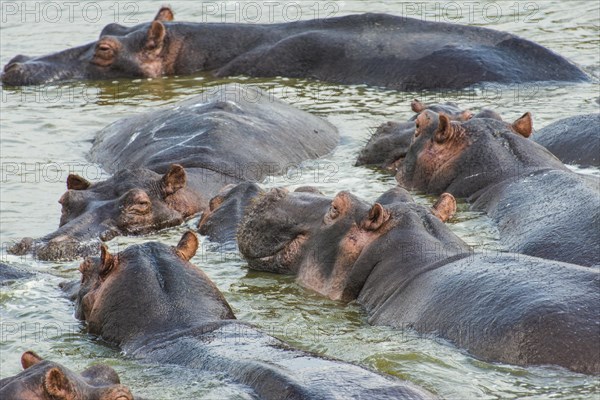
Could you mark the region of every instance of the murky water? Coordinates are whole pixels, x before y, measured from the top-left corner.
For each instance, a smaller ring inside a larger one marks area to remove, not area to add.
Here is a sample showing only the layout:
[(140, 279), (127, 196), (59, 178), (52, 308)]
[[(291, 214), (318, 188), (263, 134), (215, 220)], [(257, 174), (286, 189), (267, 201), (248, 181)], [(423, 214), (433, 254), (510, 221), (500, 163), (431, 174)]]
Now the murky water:
[[(27, 236), (39, 237), (57, 228), (61, 209), (57, 201), (64, 191), (67, 174), (72, 170), (96, 181), (107, 175), (84, 159), (96, 131), (116, 119), (186, 98), (211, 86), (233, 81), (257, 85), (301, 108), (326, 118), (339, 127), (343, 139), (335, 152), (319, 163), (310, 161), (293, 177), (269, 179), (267, 186), (313, 184), (329, 195), (349, 189), (370, 201), (395, 184), (393, 178), (365, 168), (352, 167), (357, 153), (376, 126), (390, 119), (406, 120), (410, 115), (409, 101), (416, 96), (425, 101), (451, 100), (474, 107), (492, 107), (508, 118), (516, 118), (526, 111), (532, 111), (537, 129), (560, 117), (598, 111), (599, 83), (570, 85), (528, 85), (479, 88), (454, 92), (401, 93), (368, 87), (332, 85), (301, 80), (233, 78), (216, 81), (204, 73), (191, 77), (174, 77), (150, 80), (75, 83), (41, 88), (1, 89), (1, 214), (0, 241), (6, 243)], [(206, 240), (194, 261), (217, 283), (239, 317), (301, 348), (367, 366), (415, 382), (448, 399), (488, 398), (577, 399), (600, 396), (599, 379), (549, 367), (524, 368), (481, 362), (442, 341), (384, 327), (368, 327), (360, 307), (328, 301), (297, 286), (291, 278), (248, 271), (235, 252), (216, 251)], [(244, 388), (223, 383), (213, 376), (164, 366), (150, 366), (133, 362), (114, 348), (86, 334), (82, 325), (74, 320), (72, 304), (62, 297), (56, 285), (62, 280), (78, 278), (78, 262), (61, 263), (39, 262), (31, 258), (10, 256), (3, 250), (2, 259), (42, 273), (36, 279), (1, 288), (0, 379), (19, 372), (19, 354), (28, 349), (79, 370), (99, 360), (114, 366), (125, 383), (144, 396), (160, 399), (197, 398), (250, 398)], [(538, 42), (573, 60), (596, 78), (600, 75), (599, 35), (600, 9), (596, 1), (478, 2), (411, 2), (354, 0), (335, 2), (203, 2), (171, 1), (178, 20), (201, 21), (281, 21), (376, 11), (441, 21), (480, 25), (511, 32)], [(94, 40), (103, 26), (110, 21), (131, 24), (151, 19), (157, 9), (156, 1), (79, 3), (69, 6), (62, 2), (28, 3), (3, 1), (0, 30), (0, 62), (3, 66), (15, 54), (37, 55)], [(453, 230), (476, 248), (498, 248), (496, 231), (487, 219), (462, 205), (460, 215), (450, 224)], [(158, 239), (175, 245), (185, 227), (142, 238), (120, 238), (109, 243), (114, 252), (129, 244)], [(580, 172), (599, 175), (598, 169), (587, 169)], [(430, 204), (433, 199), (419, 196), (418, 201)], [(186, 224), (194, 228), (197, 219)]]

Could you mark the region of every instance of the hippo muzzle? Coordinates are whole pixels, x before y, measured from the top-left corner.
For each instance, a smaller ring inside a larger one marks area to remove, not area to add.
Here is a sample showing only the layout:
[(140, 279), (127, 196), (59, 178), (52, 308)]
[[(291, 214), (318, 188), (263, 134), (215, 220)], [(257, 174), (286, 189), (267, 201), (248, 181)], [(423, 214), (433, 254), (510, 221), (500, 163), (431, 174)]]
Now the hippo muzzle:
[(3, 84), (11, 86), (19, 86), (40, 85), (56, 81), (60, 81), (83, 78), (89, 74), (89, 61), (94, 43), (93, 43), (45, 56), (39, 57), (31, 57), (19, 55), (10, 60), (5, 66), (0, 77)]

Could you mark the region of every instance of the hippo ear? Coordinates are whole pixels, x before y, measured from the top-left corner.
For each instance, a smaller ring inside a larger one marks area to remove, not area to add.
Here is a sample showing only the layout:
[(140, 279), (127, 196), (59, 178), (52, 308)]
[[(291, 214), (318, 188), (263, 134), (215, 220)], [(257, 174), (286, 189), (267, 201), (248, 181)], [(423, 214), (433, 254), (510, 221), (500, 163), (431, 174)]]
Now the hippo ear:
[(43, 386), (47, 394), (57, 399), (69, 399), (74, 393), (73, 389), (67, 377), (61, 369), (55, 367), (47, 371), (44, 378)]
[(212, 211), (216, 210), (217, 208), (221, 206), (225, 199), (223, 195), (218, 195), (210, 199), (209, 204), (209, 210)]
[(115, 257), (109, 252), (108, 248), (105, 244), (101, 244), (101, 265), (99, 273), (102, 278), (105, 278), (114, 268), (116, 264)]
[(433, 214), (439, 218), (442, 222), (446, 222), (448, 220), (453, 217), (456, 212), (457, 208), (456, 201), (453, 195), (449, 193), (443, 193), (434, 205), (433, 204), (432, 210)]
[(184, 169), (181, 165), (177, 164), (172, 164), (167, 172), (162, 179), (163, 189), (165, 196), (171, 195), (186, 186), (186, 182), (187, 178), (186, 173)]
[(67, 178), (67, 189), (70, 190), (85, 190), (89, 188), (91, 184), (91, 183), (84, 178), (78, 175), (74, 174), (69, 174)]
[(451, 122), (450, 118), (445, 114), (439, 114), (439, 122), (438, 129), (436, 130), (434, 138), (437, 143), (442, 144), (448, 141), (453, 137), (454, 133), (454, 129)]
[(169, 6), (164, 6), (159, 9), (159, 10), (154, 19), (154, 21), (173, 21), (174, 19), (174, 14), (172, 10)]
[(147, 39), (145, 47), (149, 50), (161, 49), (166, 35), (166, 28), (160, 21), (156, 20), (152, 22), (147, 34)]
[(526, 138), (528, 138), (531, 136), (533, 129), (533, 124), (531, 112), (527, 112), (512, 124), (512, 129), (517, 133), (521, 135)]
[(197, 237), (195, 233), (191, 231), (187, 231), (182, 237), (176, 247), (177, 252), (182, 258), (186, 260), (190, 260), (196, 253), (199, 246), (199, 242)]
[(419, 113), (426, 109), (426, 108), (425, 104), (424, 104), (417, 99), (414, 99), (411, 103), (411, 108), (413, 112), (418, 113)]
[(367, 218), (363, 221), (362, 226), (364, 229), (374, 231), (380, 228), (385, 222), (389, 220), (390, 216), (389, 212), (379, 203), (375, 203), (369, 212)]
[(22, 354), (21, 360), (21, 364), (24, 370), (36, 364), (40, 363), (43, 359), (33, 351), (27, 351)]

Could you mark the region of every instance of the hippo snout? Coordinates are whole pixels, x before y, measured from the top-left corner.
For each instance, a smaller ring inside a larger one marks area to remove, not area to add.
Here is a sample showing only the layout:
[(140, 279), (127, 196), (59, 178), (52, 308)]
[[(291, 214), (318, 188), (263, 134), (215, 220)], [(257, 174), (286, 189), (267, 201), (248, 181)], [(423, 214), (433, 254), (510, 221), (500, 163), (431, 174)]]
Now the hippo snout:
[(1, 76), (1, 80), (4, 84), (17, 86), (22, 80), (22, 63), (18, 62), (9, 62), (4, 68)]
[(69, 79), (75, 74), (72, 66), (68, 66), (58, 63), (46, 62), (29, 58), (25, 56), (17, 56), (7, 63), (4, 68), (0, 78), (3, 84), (11, 86), (18, 86), (39, 85), (62, 79)]
[(11, 71), (12, 70), (16, 70), (21, 68), (22, 64), (23, 63), (17, 62), (12, 62), (14, 63), (9, 63), (5, 66), (4, 71), (6, 73)]
[(2, 83), (7, 85), (14, 86), (18, 86), (34, 84), (31, 80), (27, 71), (25, 70), (27, 69), (24, 63), (20, 61), (14, 62), (11, 61), (5, 66), (1, 75), (1, 79)]
[(18, 55), (14, 57), (4, 66), (3, 70), (3, 74), (10, 73), (19, 73), (19, 71), (22, 71), (23, 67), (23, 63), (24, 63), (32, 58), (27, 56), (22, 55)]
[(8, 248), (8, 252), (9, 254), (18, 255), (24, 255), (31, 251), (32, 251), (34, 244), (34, 239), (30, 237), (26, 237), (19, 241), (20, 242), (14, 244)]
[(99, 242), (95, 240), (88, 242), (82, 242), (69, 236), (60, 236), (51, 240), (36, 247), (34, 251), (34, 256), (40, 260), (48, 261), (65, 260), (72, 260), (80, 257), (84, 257), (96, 255), (99, 253)]
[(99, 251), (99, 243), (96, 239), (88, 242), (82, 242), (72, 237), (66, 235), (62, 235), (48, 240), (35, 240), (31, 238), (25, 238), (8, 249), (8, 253), (15, 255), (23, 255), (31, 253), (34, 258), (43, 261), (48, 261), (71, 260), (83, 257), (97, 255)]

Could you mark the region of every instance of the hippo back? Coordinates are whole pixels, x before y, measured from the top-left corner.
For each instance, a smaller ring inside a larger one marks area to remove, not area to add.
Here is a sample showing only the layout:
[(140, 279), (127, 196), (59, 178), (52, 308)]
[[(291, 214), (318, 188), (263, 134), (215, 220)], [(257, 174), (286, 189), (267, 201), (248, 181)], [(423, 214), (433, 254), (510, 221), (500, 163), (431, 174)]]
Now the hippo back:
[(433, 333), (469, 350), (475, 357), (520, 365), (537, 364), (556, 364), (583, 373), (600, 374), (600, 314), (600, 274), (598, 270), (511, 253), (491, 253), (464, 257), (420, 274), (389, 297), (386, 302), (370, 313), (369, 322), (400, 327), (412, 327), (422, 333)]
[(244, 180), (261, 181), (265, 176), (283, 173), (289, 167), (305, 160), (321, 157), (332, 151), (338, 142), (338, 133), (332, 125), (325, 121), (293, 107), (256, 88), (237, 85), (226, 85), (167, 108), (120, 120), (99, 132), (90, 154), (91, 160), (99, 163), (111, 173), (118, 170), (144, 167), (160, 173), (166, 172), (171, 164), (177, 163), (189, 170), (195, 168), (209, 170)]
[(533, 137), (534, 141), (542, 145), (548, 149), (564, 163), (581, 165), (582, 166), (600, 166), (600, 114), (596, 113), (595, 114), (579, 115), (559, 120), (539, 130)]
[(517, 83), (515, 82), (565, 80), (570, 81), (589, 80), (585, 73), (565, 59), (537, 44), (510, 34), (489, 29), (455, 24), (441, 23), (385, 14), (369, 13), (267, 26), (276, 37), (283, 30), (284, 38), (273, 43), (259, 45), (239, 55), (216, 71), (218, 76), (246, 75), (261, 76), (313, 77), (325, 81), (348, 84), (368, 84), (402, 90), (413, 90), (449, 88), (462, 88), (483, 82)]
[(296, 399), (376, 399), (381, 400), (404, 399), (409, 400), (432, 399), (433, 395), (410, 383), (376, 373), (355, 365), (322, 357), (291, 348), (283, 342), (260, 331), (250, 325), (236, 321), (222, 321), (219, 323), (209, 324), (193, 329), (176, 332), (169, 336), (164, 336), (132, 352), (133, 357), (159, 363), (175, 364), (189, 368), (208, 370), (227, 375), (235, 381), (250, 386), (257, 397), (265, 400)]
[(0, 262), (0, 286), (3, 285), (8, 284), (12, 282), (17, 280), (31, 277), (34, 275), (30, 272), (16, 268), (7, 264)]
[(542, 170), (525, 177), (512, 180), (506, 180), (487, 189), (473, 204), (473, 208), (483, 210), (497, 223), (503, 245), (512, 251), (539, 257), (587, 266), (600, 265), (600, 196), (597, 185), (570, 172), (553, 170)]

